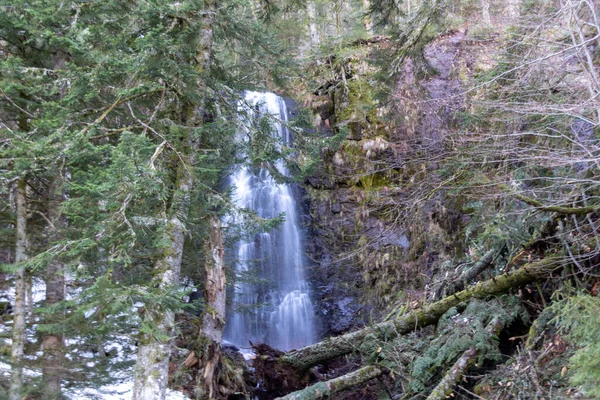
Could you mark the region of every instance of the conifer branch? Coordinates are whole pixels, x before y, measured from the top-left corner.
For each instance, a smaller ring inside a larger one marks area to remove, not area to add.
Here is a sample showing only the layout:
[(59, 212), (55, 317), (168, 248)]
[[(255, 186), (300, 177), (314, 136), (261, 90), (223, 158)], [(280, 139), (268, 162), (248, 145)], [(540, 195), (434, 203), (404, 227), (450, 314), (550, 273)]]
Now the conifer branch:
[(144, 92), (138, 93), (131, 96), (125, 97), (120, 97), (115, 100), (115, 102), (110, 105), (96, 110), (86, 112), (87, 115), (104, 110), (104, 111), (95, 121), (88, 125), (79, 132), (78, 136), (85, 136), (90, 129), (96, 125), (100, 124), (116, 107), (122, 104), (143, 96), (153, 94), (165, 89), (163, 87)]
[[(472, 347), (467, 350), (462, 355), (449, 370), (427, 398), (427, 400), (441, 400), (453, 396), (452, 393), (454, 385), (462, 378), (470, 366), (474, 364), (478, 355), (478, 351), (476, 347)], [(485, 330), (485, 332), (488, 336), (490, 338), (497, 336), (505, 323), (500, 317), (495, 317), (488, 325)]]
[[(559, 214), (570, 215), (578, 215), (583, 216), (587, 214), (596, 212), (600, 209), (600, 205), (594, 205), (582, 207), (571, 207), (556, 205), (545, 205), (540, 201), (524, 195), (519, 193), (510, 194), (519, 200), (540, 210), (550, 212), (555, 212)], [(507, 186), (501, 183), (500, 188), (508, 192)]]
[(331, 338), (285, 354), (280, 358), (281, 362), (297, 370), (304, 371), (323, 362), (352, 352), (372, 335), (389, 339), (412, 331), (416, 329), (436, 323), (441, 316), (450, 309), (472, 298), (485, 298), (504, 293), (513, 288), (524, 285), (547, 275), (554, 270), (561, 267), (563, 260), (555, 256), (550, 256), (544, 259), (530, 263), (511, 273), (505, 273), (469, 287), (462, 291), (427, 305), (391, 320), (379, 323), (342, 336)]

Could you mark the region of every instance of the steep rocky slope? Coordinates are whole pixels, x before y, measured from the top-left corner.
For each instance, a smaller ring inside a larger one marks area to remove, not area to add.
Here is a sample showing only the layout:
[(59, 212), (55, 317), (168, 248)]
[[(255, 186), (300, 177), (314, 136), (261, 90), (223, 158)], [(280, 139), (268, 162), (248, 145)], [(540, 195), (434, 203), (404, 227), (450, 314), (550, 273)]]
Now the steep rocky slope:
[(464, 228), (468, 218), (454, 199), (445, 198), (444, 190), (434, 190), (444, 182), (435, 174), (436, 160), (444, 157), (446, 142), (456, 124), (455, 115), (465, 108), (465, 82), (476, 70), (490, 67), (490, 39), (484, 43), (469, 39), (462, 30), (444, 35), (427, 46), (424, 55), (433, 71), (426, 76), (419, 74), (411, 61), (407, 61), (388, 104), (378, 109), (370, 96), (373, 69), (368, 66), (365, 59), (386, 46), (386, 40), (369, 44), (368, 49), (358, 48), (355, 55), (343, 60), (335, 81), (327, 80), (328, 91), (310, 99), (324, 130), (336, 123), (348, 129), (348, 135), (338, 150), (325, 153), (323, 166), (318, 175), (308, 178), (306, 182), (316, 242), (310, 252), (318, 267), (316, 274), (324, 284), (320, 291), (324, 314), (328, 315), (329, 333), (340, 333), (372, 319), (379, 320), (387, 306), (401, 302), (414, 306), (422, 300), (431, 284), (438, 279), (443, 265), (462, 256)]
[[(439, 35), (424, 47), (420, 57), (407, 58), (389, 80), (381, 80), (381, 61), (394, 45), (386, 36), (357, 42), (343, 53), (314, 64), (303, 95), (305, 105), (313, 110), (322, 135), (345, 134), (343, 142), (322, 151), (320, 168), (304, 181), (310, 218), (310, 251), (326, 336), (350, 332), (361, 326), (404, 315), (480, 281), (540, 260), (560, 254), (554, 278), (516, 289), (498, 298), (468, 302), (448, 311), (436, 326), (391, 341), (372, 338), (370, 344), (356, 344), (358, 357), (330, 362), (312, 371), (314, 379), (327, 380), (344, 374), (365, 364), (388, 367), (391, 375), (341, 394), (338, 398), (380, 398), (380, 394), (413, 396), (430, 391), (432, 381), (438, 381), (461, 353), (457, 349), (477, 349), (483, 353), (475, 367), (478, 377), (465, 380), (460, 397), (508, 399), (525, 392), (523, 399), (553, 394), (561, 398), (585, 395), (569, 384), (567, 361), (576, 349), (568, 346), (567, 333), (551, 323), (564, 304), (546, 307), (575, 285), (580, 290), (591, 290), (600, 259), (595, 241), (597, 210), (574, 196), (571, 208), (544, 207), (535, 192), (546, 195), (544, 180), (562, 172), (539, 164), (566, 143), (549, 143), (545, 136), (529, 133), (537, 128), (537, 119), (518, 116), (519, 97), (519, 79), (531, 79), (528, 70), (505, 79), (511, 55), (505, 51), (513, 36), (510, 30), (469, 32), (465, 27)], [(488, 317), (504, 314), (502, 327)], [(595, 176), (571, 159), (575, 170)], [(466, 351), (463, 356), (470, 366), (476, 361)], [(525, 170), (534, 176), (514, 182)], [(533, 191), (534, 199), (515, 191)], [(521, 159), (518, 154), (536, 154)]]

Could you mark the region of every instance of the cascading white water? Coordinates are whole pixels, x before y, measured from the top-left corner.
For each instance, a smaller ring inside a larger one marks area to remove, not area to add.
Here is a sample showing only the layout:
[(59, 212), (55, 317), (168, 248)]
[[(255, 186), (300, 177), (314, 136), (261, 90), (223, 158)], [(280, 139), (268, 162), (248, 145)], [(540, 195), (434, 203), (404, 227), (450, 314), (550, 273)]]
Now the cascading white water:
[[(285, 221), (273, 231), (258, 234), (251, 240), (241, 240), (236, 247), (236, 269), (239, 275), (252, 276), (258, 279), (236, 282), (234, 300), (235, 311), (230, 312), (226, 329), (226, 340), (236, 345), (248, 347), (248, 341), (264, 342), (283, 351), (305, 346), (314, 342), (316, 338), (314, 309), (309, 294), (308, 285), (305, 278), (305, 264), (303, 255), (302, 238), (297, 215), (297, 206), (289, 184), (278, 184), (266, 170), (245, 167), (229, 176), (229, 184), (235, 187), (234, 201), (238, 207), (252, 209), (262, 218), (274, 218), (285, 212)], [(283, 99), (272, 93), (245, 92), (246, 103), (252, 106), (252, 112), (258, 112), (262, 115), (273, 115), (274, 120), (287, 121), (287, 110)], [(272, 134), (283, 143), (291, 144), (291, 136), (285, 125), (275, 121)], [(284, 175), (288, 173), (283, 162), (279, 162), (276, 167)]]

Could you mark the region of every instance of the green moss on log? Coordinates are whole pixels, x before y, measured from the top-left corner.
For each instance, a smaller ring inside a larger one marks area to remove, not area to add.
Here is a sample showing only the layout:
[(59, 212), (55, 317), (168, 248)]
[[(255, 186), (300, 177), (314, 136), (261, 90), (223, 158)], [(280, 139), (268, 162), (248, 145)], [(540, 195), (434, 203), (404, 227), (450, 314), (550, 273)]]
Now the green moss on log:
[(320, 399), (357, 385), (368, 381), (382, 375), (384, 371), (380, 367), (369, 365), (337, 378), (324, 382), (320, 382), (301, 390), (292, 393), (278, 399), (281, 400), (309, 400)]
[(501, 294), (506, 292), (513, 288), (522, 286), (546, 275), (560, 265), (559, 257), (550, 257), (531, 263), (511, 273), (507, 273), (479, 283), (439, 301), (412, 311), (393, 320), (387, 321), (341, 336), (327, 339), (318, 343), (284, 354), (279, 360), (297, 370), (303, 371), (323, 362), (352, 352), (358, 349), (367, 336), (371, 334), (382, 340), (388, 340), (398, 335), (407, 333), (416, 329), (436, 323), (445, 312), (463, 302), (472, 298), (482, 299)]

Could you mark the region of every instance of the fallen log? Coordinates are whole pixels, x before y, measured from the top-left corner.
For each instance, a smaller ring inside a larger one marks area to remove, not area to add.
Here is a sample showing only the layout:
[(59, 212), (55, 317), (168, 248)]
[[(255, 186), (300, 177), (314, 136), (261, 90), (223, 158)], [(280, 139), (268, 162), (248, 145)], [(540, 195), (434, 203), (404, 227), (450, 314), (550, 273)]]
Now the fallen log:
[[(475, 363), (478, 355), (478, 351), (475, 347), (471, 347), (463, 353), (463, 355), (459, 358), (429, 395), (426, 400), (442, 400), (451, 396), (454, 386), (464, 375), (470, 366)], [(504, 324), (504, 321), (499, 317), (495, 317), (488, 325), (485, 330), (490, 337), (498, 335)]]
[(561, 266), (561, 259), (556, 256), (553, 256), (528, 264), (517, 270), (509, 272), (479, 283), (436, 302), (411, 311), (392, 320), (387, 321), (340, 336), (331, 338), (309, 346), (283, 354), (278, 361), (298, 371), (305, 371), (314, 366), (337, 357), (359, 350), (364, 340), (371, 335), (379, 339), (388, 340), (416, 329), (436, 323), (440, 317), (450, 309), (471, 298), (477, 298), (482, 299), (507, 292), (509, 289), (519, 287), (545, 276), (553, 270)]
[(283, 397), (278, 398), (278, 400), (309, 400), (320, 399), (357, 385), (364, 383), (383, 374), (384, 370), (376, 366), (369, 365), (347, 374), (324, 382), (320, 382), (301, 390), (289, 394)]
[(468, 283), (476, 278), (484, 271), (491, 266), (496, 256), (499, 252), (494, 249), (489, 251), (469, 269), (465, 271), (458, 277), (456, 281), (449, 285), (446, 289), (446, 295), (451, 295), (455, 293), (464, 289), (468, 284)]

